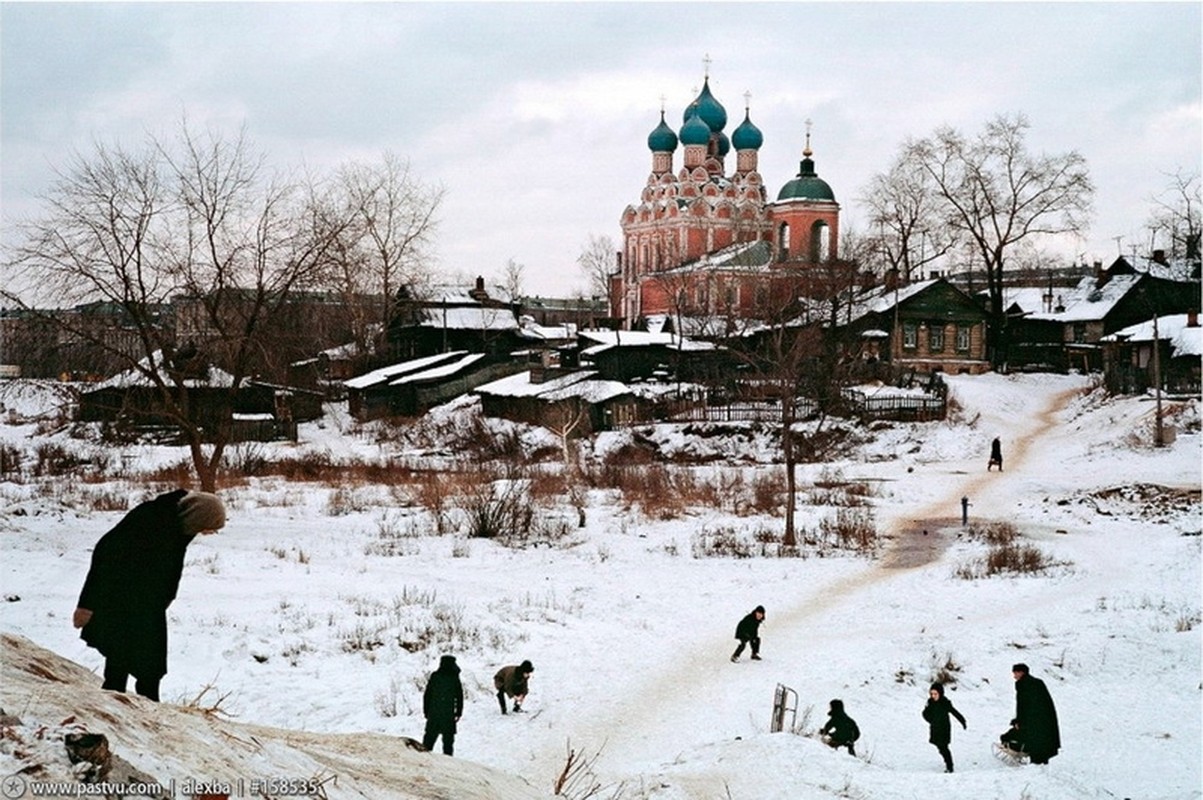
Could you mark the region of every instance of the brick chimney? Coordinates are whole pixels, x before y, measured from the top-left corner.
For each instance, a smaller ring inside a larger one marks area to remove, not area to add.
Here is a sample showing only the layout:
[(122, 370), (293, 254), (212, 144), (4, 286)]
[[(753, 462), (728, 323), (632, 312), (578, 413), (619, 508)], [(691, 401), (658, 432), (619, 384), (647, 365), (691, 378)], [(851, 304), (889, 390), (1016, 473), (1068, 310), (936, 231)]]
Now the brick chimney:
[(1192, 309), (1187, 312), (1187, 328), (1195, 328), (1199, 327), (1198, 314), (1198, 310)]
[(474, 288), (469, 292), (469, 296), (473, 299), (479, 302), (488, 299), (489, 297), (484, 285), (484, 280), (482, 276), (478, 276), (476, 279)]

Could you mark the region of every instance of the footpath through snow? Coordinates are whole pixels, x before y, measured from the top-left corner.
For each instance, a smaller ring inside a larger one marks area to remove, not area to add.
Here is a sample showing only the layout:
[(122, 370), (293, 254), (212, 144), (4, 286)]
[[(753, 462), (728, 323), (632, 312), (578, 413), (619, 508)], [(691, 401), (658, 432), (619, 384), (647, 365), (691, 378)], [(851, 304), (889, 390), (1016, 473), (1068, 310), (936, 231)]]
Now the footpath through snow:
[[(894, 495), (922, 494), (911, 486), (936, 481), (938, 496), (917, 509), (886, 503), (878, 507), (878, 524), (890, 539), (879, 560), (867, 561), (854, 573), (806, 592), (790, 607), (770, 609), (769, 620), (763, 627), (767, 660), (780, 665), (783, 654), (796, 653), (800, 661), (822, 656), (805, 643), (825, 627), (825, 613), (833, 607), (858, 605), (857, 595), (872, 585), (903, 578), (905, 571), (928, 567), (942, 555), (950, 540), (949, 528), (960, 527), (961, 520), (948, 512), (961, 508), (962, 497), (973, 497), (972, 520), (992, 520), (1014, 508), (1021, 483), (1013, 477), (1023, 472), (1028, 461), (1066, 445), (1054, 432), (1067, 405), (1086, 390), (1085, 383), (1079, 382), (1050, 396), (1045, 406), (1030, 413), (991, 413), (989, 409), (970, 410), (987, 418), (979, 427), (986, 433), (986, 443), (994, 435), (1004, 440), (1004, 464), (1010, 471), (985, 473), (986, 458), (975, 453), (960, 460), (926, 464), (919, 470), (904, 471), (895, 464)], [(644, 761), (650, 742), (680, 740), (683, 746), (694, 733), (703, 743), (709, 730), (696, 727), (699, 705), (722, 703), (732, 695), (727, 689), (741, 669), (773, 670), (769, 663), (728, 665), (725, 657), (734, 644), (729, 635), (697, 642), (694, 650), (666, 664), (648, 664), (646, 669), (633, 671), (626, 686), (608, 699), (595, 720), (583, 713), (579, 737), (592, 742), (605, 742), (602, 763), (616, 767)], [(1001, 409), (1026, 407), (1030, 399), (1030, 386), (1000, 384), (1000, 390), (1011, 389), (1010, 396), (995, 396)], [(769, 719), (767, 699), (759, 704), (762, 718)], [(730, 714), (743, 714), (746, 710), (732, 705)]]

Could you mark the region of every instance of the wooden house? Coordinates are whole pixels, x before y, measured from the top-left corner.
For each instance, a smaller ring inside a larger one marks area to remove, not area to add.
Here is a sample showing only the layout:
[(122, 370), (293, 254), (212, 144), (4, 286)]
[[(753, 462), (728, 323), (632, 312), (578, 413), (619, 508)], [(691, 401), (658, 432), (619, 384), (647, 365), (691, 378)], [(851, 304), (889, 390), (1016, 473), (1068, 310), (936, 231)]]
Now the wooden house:
[(1141, 393), (1159, 384), (1163, 390), (1172, 393), (1199, 395), (1203, 349), (1203, 328), (1199, 324), (1197, 311), (1186, 314), (1170, 315), (1124, 328), (1101, 339), (1104, 377), (1108, 389), (1115, 393)]
[[(323, 398), (320, 393), (296, 387), (246, 380), (235, 386), (233, 375), (195, 358), (186, 368), (169, 367), (161, 354), (156, 354), (155, 363), (163, 381), (172, 387), (178, 405), (186, 409), (190, 420), (203, 429), (214, 430), (223, 425), (230, 427), (230, 441), (295, 438), (297, 423), (315, 419), (321, 415)], [(143, 359), (142, 368), (126, 370), (81, 393), (78, 413), (80, 421), (122, 423), (135, 427), (169, 427), (177, 424), (159, 387), (146, 373), (150, 360)]]
[(636, 396), (622, 383), (603, 379), (595, 370), (577, 370), (540, 379), (537, 373), (526, 371), (477, 387), (474, 391), (481, 398), (482, 410), (485, 416), (545, 427), (557, 434), (569, 437), (585, 436), (642, 418), (650, 417)]
[(363, 420), (386, 416), (418, 417), (431, 408), (468, 392), (477, 386), (525, 369), (524, 365), (507, 358), (492, 357), (486, 354), (460, 350), (396, 363), (344, 381), (347, 391), (349, 411), (357, 419)]
[(871, 363), (881, 361), (898, 368), (919, 373), (980, 374), (991, 369), (986, 354), (986, 315), (980, 306), (968, 295), (942, 277), (901, 286), (890, 283), (856, 292), (831, 314), (837, 320), (832, 332), (842, 344), (849, 359)]
[(1082, 279), (1074, 288), (1056, 293), (1050, 310), (1013, 309), (1008, 324), (1008, 360), (1011, 366), (1063, 370), (1099, 371), (1103, 369), (1102, 338), (1130, 326), (1150, 320), (1156, 315), (1183, 314), (1199, 308), (1199, 282), (1176, 280), (1125, 268)]

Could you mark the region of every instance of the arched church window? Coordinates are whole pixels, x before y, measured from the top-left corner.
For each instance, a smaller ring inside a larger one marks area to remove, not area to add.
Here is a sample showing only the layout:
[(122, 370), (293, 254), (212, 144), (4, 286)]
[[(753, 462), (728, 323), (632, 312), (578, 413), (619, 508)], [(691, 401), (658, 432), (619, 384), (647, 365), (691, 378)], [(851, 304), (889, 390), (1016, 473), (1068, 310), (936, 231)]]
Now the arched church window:
[(822, 262), (827, 261), (830, 257), (830, 229), (825, 221), (820, 220), (815, 222), (811, 229), (810, 255), (813, 262)]
[(790, 234), (789, 223), (783, 221), (778, 228), (778, 243), (777, 260), (783, 262), (789, 259), (789, 238)]

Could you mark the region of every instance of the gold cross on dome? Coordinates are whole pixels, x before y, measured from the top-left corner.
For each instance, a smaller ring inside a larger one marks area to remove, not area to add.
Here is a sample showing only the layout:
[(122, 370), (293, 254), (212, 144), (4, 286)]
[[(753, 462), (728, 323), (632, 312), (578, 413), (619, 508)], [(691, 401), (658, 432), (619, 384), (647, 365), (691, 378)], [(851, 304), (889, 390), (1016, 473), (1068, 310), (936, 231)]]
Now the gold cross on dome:
[(703, 60), (704, 66), (704, 75), (707, 79), (709, 76), (709, 70), (712, 60), (707, 52)]

